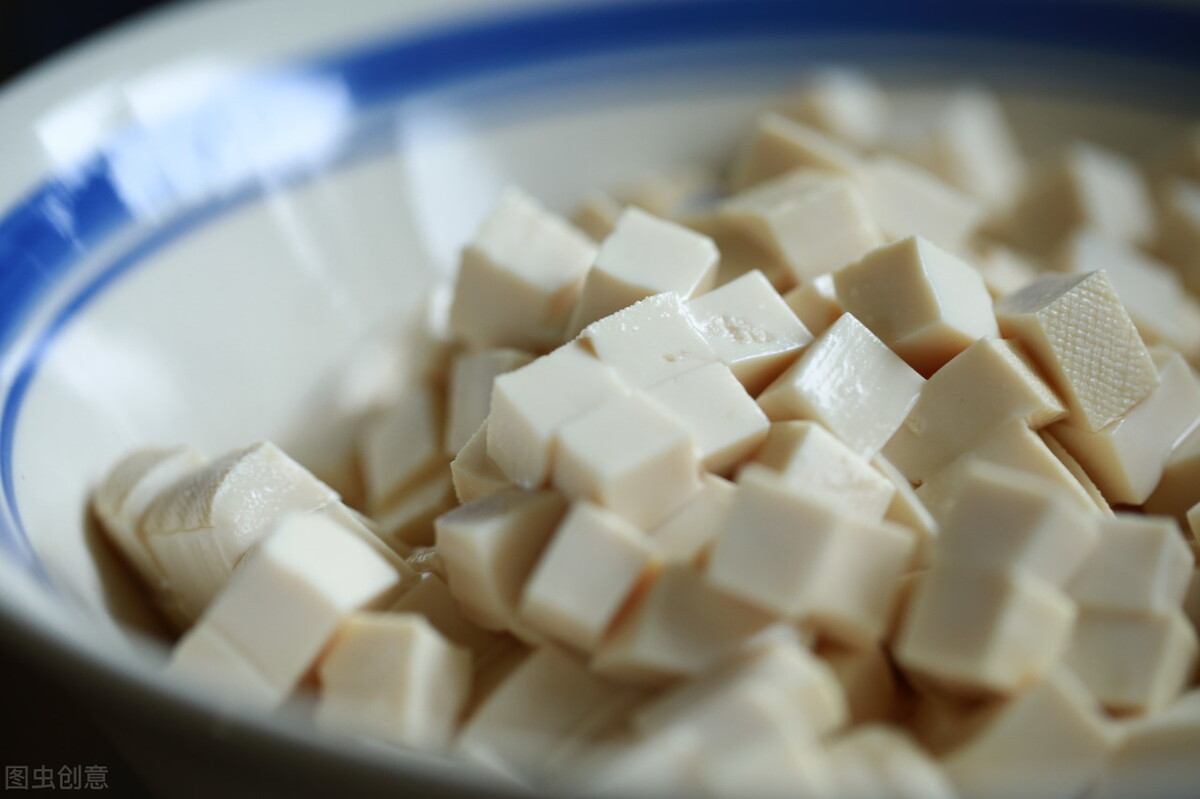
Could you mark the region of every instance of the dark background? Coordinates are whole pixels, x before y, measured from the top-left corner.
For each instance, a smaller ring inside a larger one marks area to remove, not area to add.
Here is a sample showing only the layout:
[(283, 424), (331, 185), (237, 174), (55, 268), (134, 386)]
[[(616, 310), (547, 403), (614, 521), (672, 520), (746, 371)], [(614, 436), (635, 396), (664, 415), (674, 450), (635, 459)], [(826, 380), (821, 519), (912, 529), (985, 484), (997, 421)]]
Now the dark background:
[[(38, 672), (35, 666), (5, 651), (0, 641), (0, 765), (5, 766), (0, 785), (0, 797), (24, 795), (9, 780), (8, 767), (26, 770), (30, 792), (36, 795), (76, 795), (82, 792), (69, 786), (64, 790), (57, 771), (62, 767), (104, 766), (108, 790), (82, 794), (142, 799), (150, 795), (96, 727), (93, 720), (64, 688)], [(0, 92), (9, 80), (45, 58), (92, 33), (153, 6), (162, 4), (162, 0), (0, 0)], [(34, 770), (44, 767), (53, 769), (55, 790), (37, 790)]]

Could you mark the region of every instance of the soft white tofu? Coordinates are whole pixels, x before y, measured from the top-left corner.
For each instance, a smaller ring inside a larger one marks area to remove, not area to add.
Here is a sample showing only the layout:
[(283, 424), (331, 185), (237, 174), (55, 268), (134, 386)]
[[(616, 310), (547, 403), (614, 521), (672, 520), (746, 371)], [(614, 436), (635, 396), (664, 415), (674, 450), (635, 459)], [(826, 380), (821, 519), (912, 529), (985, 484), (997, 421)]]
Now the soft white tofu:
[(471, 352), (460, 353), (455, 357), (448, 381), (443, 439), (443, 453), (448, 457), (453, 457), (459, 452), (488, 416), (494, 379), (500, 375), (521, 367), (533, 360), (534, 356), (526, 351), (508, 348), (498, 348)]
[(1040, 264), (1027, 254), (1019, 253), (1009, 248), (992, 243), (981, 252), (976, 252), (975, 265), (994, 300), (998, 300), (1023, 288), (1035, 279), (1040, 270)]
[(1130, 725), (1089, 795), (1093, 799), (1122, 799), (1133, 796), (1143, 799), (1181, 799), (1195, 793), (1196, 753), (1200, 747), (1200, 690), (1194, 689), (1166, 710)]
[(854, 147), (867, 148), (876, 145), (883, 135), (888, 113), (887, 98), (881, 87), (865, 74), (850, 69), (826, 68), (813, 73), (789, 99), (786, 106), (786, 114)]
[(750, 133), (739, 147), (730, 169), (730, 183), (734, 190), (740, 190), (799, 168), (813, 168), (855, 175), (861, 162), (852, 149), (812, 128), (774, 112), (767, 112), (758, 117)]
[(797, 360), (758, 397), (759, 404), (772, 421), (807, 419), (819, 422), (864, 457), (873, 457), (900, 426), (926, 382), (852, 315), (846, 313), (814, 341)]
[(1188, 524), (1187, 513), (1200, 499), (1200, 426), (1196, 426), (1175, 444), (1167, 458), (1162, 476), (1153, 492), (1144, 504), (1144, 509), (1150, 513), (1174, 516), (1186, 530)]
[(887, 520), (904, 526), (915, 532), (918, 538), (917, 551), (914, 556), (914, 564), (919, 565), (925, 563), (933, 542), (939, 534), (939, 523), (915, 491), (911, 482), (893, 465), (885, 457), (879, 456), (872, 461), (873, 466), (894, 486), (895, 492), (883, 518)]
[(499, 467), (487, 454), (487, 421), (485, 421), (468, 440), (450, 464), (450, 471), (455, 493), (459, 503), (466, 503), (486, 496), (511, 484)]
[(693, 563), (706, 556), (709, 546), (723, 528), (736, 491), (735, 484), (717, 475), (707, 474), (702, 477), (700, 489), (669, 517), (649, 532), (655, 550), (663, 560), (672, 562)]
[(818, 650), (819, 656), (830, 668), (840, 684), (847, 705), (849, 721), (853, 724), (888, 721), (896, 718), (900, 712), (902, 699), (899, 687), (885, 651), (881, 645), (870, 646), (862, 649), (855, 649), (828, 644)]
[(570, 222), (597, 243), (601, 242), (610, 235), (624, 206), (617, 199), (605, 192), (594, 192), (583, 199), (575, 208), (570, 218)]
[(1121, 512), (1111, 519), (1101, 519), (1098, 524), (1099, 537), (1097, 545), (1069, 584), (1068, 591), (1081, 606), (1089, 609), (1162, 611), (1179, 609), (1196, 564), (1193, 554), (1174, 519)]
[(387, 610), (398, 614), (418, 614), (449, 642), (470, 652), (475, 665), (483, 668), (506, 650), (510, 640), (502, 634), (486, 630), (468, 619), (443, 578), (437, 574), (429, 573), (423, 575), (396, 600)]
[(883, 799), (957, 799), (957, 794), (943, 770), (905, 731), (881, 724), (865, 724), (834, 740), (827, 749), (837, 786), (831, 796)]
[(983, 203), (907, 160), (888, 155), (876, 155), (864, 164), (859, 175), (870, 211), (888, 241), (912, 235), (918, 235), (951, 252), (966, 253), (972, 236), (983, 221), (985, 210)]
[(812, 278), (789, 290), (783, 297), (786, 303), (813, 335), (820, 335), (846, 311), (836, 295), (836, 287), (831, 273), (823, 273)]
[(389, 509), (408, 488), (430, 476), (446, 465), (443, 453), (444, 403), (441, 393), (428, 386), (419, 386), (402, 395), (398, 401), (371, 414), (360, 429), (358, 444), (360, 470), (365, 484), (367, 507), (372, 515), (377, 515)]

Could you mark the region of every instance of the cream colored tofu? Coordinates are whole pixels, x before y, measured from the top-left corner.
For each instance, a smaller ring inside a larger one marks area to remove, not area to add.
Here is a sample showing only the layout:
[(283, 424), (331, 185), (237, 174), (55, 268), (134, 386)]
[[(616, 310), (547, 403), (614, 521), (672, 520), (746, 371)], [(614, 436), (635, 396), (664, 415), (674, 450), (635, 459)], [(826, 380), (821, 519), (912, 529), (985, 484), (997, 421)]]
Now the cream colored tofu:
[(594, 671), (620, 680), (654, 684), (685, 676), (694, 676), (704, 672), (738, 649), (745, 641), (768, 626), (773, 620), (772, 616), (710, 586), (703, 576), (684, 564), (666, 564), (638, 602), (624, 613), (606, 641), (590, 662)]
[(449, 374), (443, 440), (443, 454), (454, 458), (488, 416), (494, 378), (528, 364), (535, 356), (525, 351), (507, 348), (458, 353)]
[(420, 615), (408, 613), (355, 613), (343, 620), (322, 659), (318, 671), (321, 688), (314, 715), (315, 724), (429, 752), (442, 752), (450, 741), (470, 693), (472, 677), (470, 653), (447, 640)]
[(274, 690), (272, 705), (285, 700), (317, 658), (343, 618), (353, 611), (387, 606), (406, 585), (402, 575), (355, 533), (326, 517), (310, 514), (291, 514), (283, 517), (257, 548), (244, 561), (174, 651), (166, 672), (174, 674), (191, 674), (216, 662), (211, 647), (187, 643), (190, 637), (217, 636), (248, 663), (230, 664), (233, 680), (241, 684), (247, 666)]
[(922, 685), (917, 687), (910, 701), (911, 713), (908, 722), (910, 732), (932, 756), (942, 758), (970, 739), (989, 722), (997, 709), (1011, 700), (1003, 698), (990, 698), (981, 700), (977, 698), (963, 699)]
[(983, 203), (907, 160), (888, 155), (878, 155), (866, 161), (859, 175), (870, 211), (880, 227), (885, 238), (889, 241), (912, 235), (918, 235), (951, 252), (968, 253), (970, 238), (983, 221), (985, 211)]
[(701, 478), (701, 488), (666, 520), (648, 532), (656, 552), (665, 562), (695, 563), (707, 555), (709, 546), (723, 528), (736, 491), (735, 484), (717, 475), (707, 474)]
[(767, 436), (770, 421), (730, 369), (724, 363), (714, 362), (665, 380), (647, 391), (645, 395), (672, 413), (690, 433), (696, 457), (704, 468), (711, 472), (726, 475), (758, 449)]
[(836, 790), (829, 795), (869, 799), (955, 799), (958, 795), (941, 767), (904, 730), (881, 724), (865, 724), (854, 729), (832, 742), (827, 751), (836, 779)]
[(600, 243), (611, 234), (623, 208), (622, 204), (610, 194), (603, 192), (594, 192), (583, 199), (575, 208), (570, 218), (570, 222), (594, 241)]
[(449, 317), (450, 332), (475, 348), (510, 347), (536, 352), (548, 351), (562, 341), (564, 329), (576, 304), (586, 276), (598, 253), (590, 238), (558, 216), (547, 211), (531, 197), (515, 187), (505, 190), (484, 220), (471, 243), (463, 250)]
[(976, 460), (1019, 470), (1042, 481), (1044, 485), (1070, 499), (1079, 510), (1089, 514), (1096, 514), (1097, 508), (1091, 495), (1047, 445), (1039, 434), (1029, 429), (1024, 420), (1015, 418), (1001, 425), (969, 451), (958, 457), (926, 479), (916, 491), (916, 495), (936, 519), (944, 519), (956, 496), (957, 487), (964, 473)]
[(730, 227), (746, 236), (784, 267), (793, 283), (804, 281), (853, 261), (885, 241), (865, 196), (853, 177), (823, 169), (798, 169), (757, 184), (733, 196), (719, 207), (719, 213)]
[(1011, 695), (1038, 683), (1059, 663), (1067, 649), (1077, 612), (1074, 604), (1065, 593), (1034, 576), (1018, 571), (988, 570), (953, 565), (929, 570), (916, 586), (893, 648), (896, 663), (909, 674), (925, 679), (954, 694), (964, 696)]
[(499, 656), (507, 647), (509, 639), (501, 634), (484, 629), (468, 619), (451, 592), (445, 580), (437, 574), (429, 573), (423, 575), (387, 609), (391, 612), (401, 614), (418, 614), (449, 642), (470, 652), (474, 664), (482, 668)]
[(1154, 355), (1154, 363), (1158, 370), (1158, 385), (1144, 398), (1113, 422), (1097, 431), (1091, 432), (1064, 422), (1051, 427), (1051, 433), (1080, 463), (1110, 503), (1137, 505), (1147, 501), (1160, 481), (1165, 464), (1175, 446), (1200, 420), (1200, 384), (1181, 355)]
[(365, 483), (367, 507), (371, 515), (377, 515), (389, 509), (408, 488), (445, 466), (442, 443), (444, 424), (444, 399), (431, 387), (420, 386), (407, 392), (395, 403), (374, 412), (361, 427), (358, 442), (360, 472)]
[(1139, 799), (1181, 799), (1194, 793), (1196, 782), (1196, 753), (1200, 747), (1200, 692), (1194, 689), (1165, 710), (1131, 725), (1089, 795), (1089, 799), (1122, 799), (1135, 796)]
[(540, 487), (550, 475), (557, 446), (557, 433), (564, 424), (611, 399), (627, 394), (631, 390), (613, 368), (599, 361), (581, 343), (573, 342), (519, 369), (495, 379), (487, 430), (487, 454), (510, 481), (528, 488)]
[(918, 372), (928, 377), (982, 336), (999, 336), (990, 295), (980, 274), (963, 260), (916, 235), (872, 250), (856, 262), (846, 265), (833, 273), (837, 296), (845, 308)]
[(682, 300), (672, 291), (648, 297), (587, 326), (581, 334), (581, 341), (600, 361), (612, 367), (625, 382), (636, 388), (646, 388), (718, 360), (708, 337), (703, 335), (695, 328)]
[(984, 281), (993, 300), (998, 300), (1023, 288), (1034, 280), (1040, 270), (1039, 264), (1026, 254), (1021, 254), (1009, 248), (997, 245), (987, 246), (986, 251), (977, 254), (975, 265)]
[(1099, 775), (1117, 743), (1117, 737), (1085, 689), (1069, 671), (1060, 669), (1047, 676), (1043, 682), (1002, 707), (991, 717), (985, 727), (967, 743), (953, 751), (942, 764), (961, 799), (1009, 799), (1013, 797), (1035, 797), (1049, 799), (1071, 799), (1082, 795)]
[(1097, 546), (1069, 583), (1068, 592), (1082, 608), (1101, 610), (1150, 611), (1177, 610), (1184, 597), (1189, 580), (1196, 566), (1193, 554), (1174, 519), (1121, 512), (1115, 518), (1100, 520)]
[(723, 213), (719, 205), (682, 216), (678, 219), (679, 223), (713, 240), (719, 251), (718, 267), (714, 285), (718, 286), (726, 284), (755, 269), (761, 270), (777, 291), (785, 291), (794, 284), (794, 279), (777, 249), (772, 249), (749, 233), (744, 225), (740, 225)]
[(1101, 516), (1112, 516), (1114, 512), (1095, 484), (1080, 464), (1050, 432), (1050, 428), (1044, 428), (1038, 431), (1039, 436), (1054, 455), (1083, 488), (1085, 492), (1091, 499)]
[(863, 73), (848, 69), (826, 68), (813, 73), (789, 99), (786, 105), (786, 113), (799, 121), (857, 148), (873, 147), (882, 137), (888, 114), (887, 98), (881, 87)]
[(439, 470), (407, 488), (395, 498), (387, 510), (376, 515), (375, 520), (380, 539), (402, 556), (407, 556), (412, 547), (432, 545), (435, 537), (434, 521), (437, 517), (457, 506), (458, 502), (451, 473), (447, 470)]
[(842, 504), (846, 511), (871, 519), (882, 519), (895, 494), (895, 486), (866, 460), (818, 424), (810, 421), (774, 422), (765, 441), (754, 456), (754, 462), (775, 470), (799, 488), (829, 497), (832, 501)]
[(758, 117), (751, 132), (741, 144), (730, 168), (730, 184), (736, 192), (799, 168), (813, 168), (854, 175), (860, 166), (860, 160), (852, 149), (812, 128), (774, 112), (767, 112)]
[(784, 301), (813, 335), (820, 335), (846, 311), (837, 296), (832, 273), (823, 273), (803, 282), (783, 295)]
[(445, 513), (436, 520), (436, 545), (443, 558), (450, 591), (471, 621), (488, 630), (503, 630), (511, 627), (525, 582), (566, 510), (567, 503), (557, 492), (508, 488)]
[(896, 718), (901, 710), (901, 699), (900, 690), (884, 649), (877, 645), (858, 650), (837, 646), (828, 645), (818, 649), (818, 655), (831, 669), (840, 685), (846, 701), (850, 723), (856, 725), (871, 722), (883, 722)]
[(1163, 474), (1153, 492), (1144, 504), (1144, 509), (1150, 513), (1174, 516), (1184, 529), (1188, 530), (1188, 512), (1200, 499), (1200, 426), (1196, 426), (1174, 445), (1163, 467)]
[(459, 452), (450, 465), (451, 478), (458, 501), (464, 504), (491, 494), (511, 484), (499, 467), (487, 454), (487, 422), (484, 421)]
[(773, 382), (758, 398), (759, 405), (772, 421), (807, 419), (819, 422), (864, 457), (873, 457), (901, 425), (917, 397), (925, 381), (852, 315), (845, 314), (812, 343), (798, 360)]
[(657, 558), (646, 534), (613, 512), (588, 502), (577, 502), (572, 506), (554, 534), (525, 585), (518, 611), (519, 618), (552, 638), (586, 652), (592, 652), (600, 645), (617, 614), (639, 585), (657, 564)]
[(914, 564), (918, 566), (925, 563), (932, 546), (940, 531), (939, 523), (915, 491), (911, 482), (885, 458), (881, 456), (872, 461), (873, 466), (894, 486), (895, 492), (884, 515), (885, 520), (907, 527), (917, 535), (917, 550), (914, 556)]
[(796, 799), (815, 799), (833, 795), (836, 777), (826, 752), (820, 748), (786, 735), (765, 735), (753, 740), (743, 741), (735, 749), (721, 749), (696, 758), (698, 781), (705, 795), (727, 797), (757, 797), (761, 799), (784, 796)]
[(209, 626), (195, 626), (175, 645), (167, 670), (173, 677), (185, 683), (197, 686), (219, 701), (232, 707), (246, 707), (263, 711), (274, 711), (287, 697), (290, 687), (281, 685), (259, 672), (248, 656), (231, 644), (223, 634)]
[(158, 494), (142, 516), (139, 533), (161, 572), (182, 620), (194, 620), (221, 589), (245, 554), (264, 538), (274, 525), (288, 512), (313, 512), (339, 500), (336, 493), (271, 443), (260, 443), (235, 451), (183, 476)]
[(720, 361), (728, 367), (751, 395), (756, 395), (792, 363), (812, 340), (812, 335), (774, 289), (761, 271), (755, 270), (686, 303), (686, 310), (696, 328), (704, 337)]
[(603, 743), (583, 753), (561, 779), (564, 790), (581, 791), (590, 796), (617, 798), (634, 795), (665, 798), (701, 790), (698, 773), (699, 743), (693, 732), (684, 728), (673, 728), (662, 734), (648, 737), (628, 736)]
[(1080, 227), (1091, 225), (1123, 240), (1135, 243), (1147, 240), (1154, 227), (1154, 214), (1143, 177), (1132, 162), (1118, 153), (1090, 144), (1075, 142), (1068, 146), (1054, 162), (1035, 171), (1032, 178), (1019, 194), (1010, 215), (1009, 234), (1018, 244), (1035, 252), (1047, 252), (1058, 246), (1069, 233)]
[(702, 293), (711, 287), (716, 275), (716, 267), (719, 256), (716, 246), (710, 238), (677, 224), (654, 216), (636, 208), (626, 208), (618, 219), (612, 233), (602, 243), (592, 268), (588, 271), (582, 292), (567, 329), (567, 337), (572, 337), (592, 323), (647, 297), (665, 292), (674, 292), (684, 298)]
[(1200, 290), (1200, 184), (1192, 180), (1174, 180), (1167, 183), (1160, 192), (1159, 205), (1159, 226), (1155, 249), (1158, 254), (1177, 269), (1185, 285), (1193, 292)]
[(910, 412), (883, 450), (883, 455), (915, 485), (923, 482), (952, 460), (969, 451), (997, 429), (1012, 419), (1020, 419), (1033, 428), (1041, 427), (1063, 416), (1063, 406), (1018, 345), (1011, 341), (986, 337), (974, 343), (949, 362), (926, 382)]
[(1091, 555), (1100, 538), (1096, 518), (1081, 510), (1077, 504), (1038, 476), (977, 459), (964, 468), (954, 489), (954, 498), (943, 517), (934, 559), (935, 568), (941, 563), (944, 568), (1011, 569), (1032, 575), (1056, 587), (1063, 587)]
[(1156, 712), (1175, 700), (1194, 677), (1198, 649), (1195, 629), (1177, 605), (1173, 609), (1152, 611), (1081, 607), (1066, 661), (1096, 698), (1112, 712), (1120, 714), (1140, 714)]
[(375, 521), (341, 502), (334, 502), (319, 509), (313, 514), (327, 517), (356, 535), (399, 572), (404, 580), (415, 580), (418, 570), (409, 563), (410, 552), (401, 552), (409, 547), (394, 541), (384, 541), (383, 532)]
[(639, 393), (609, 401), (561, 428), (553, 476), (553, 485), (573, 500), (586, 499), (609, 508), (643, 529), (651, 528), (664, 520), (698, 490), (699, 466), (692, 437), (687, 427), (662, 405)]

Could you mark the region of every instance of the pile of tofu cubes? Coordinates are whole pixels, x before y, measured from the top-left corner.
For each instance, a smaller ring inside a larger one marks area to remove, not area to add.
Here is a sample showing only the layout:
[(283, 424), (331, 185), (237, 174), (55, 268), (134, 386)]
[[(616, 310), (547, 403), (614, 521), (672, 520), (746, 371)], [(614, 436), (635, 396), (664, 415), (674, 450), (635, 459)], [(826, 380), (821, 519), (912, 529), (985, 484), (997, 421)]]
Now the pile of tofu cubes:
[(187, 447), (136, 451), (114, 467), (94, 495), (96, 515), (181, 635), (167, 669), (239, 704), (274, 709), (298, 693), (314, 696), (316, 722), (343, 732), (466, 760), (509, 782), (598, 795), (943, 799), (1054, 799), (1193, 796), (1200, 790), (1200, 690), (1194, 687), (1200, 595), (1196, 566), (1200, 497), (1200, 307), (1187, 291), (1200, 288), (1200, 136), (1150, 167), (1091, 144), (1070, 144), (1049, 162), (1028, 169), (994, 96), (972, 87), (898, 104), (862, 75), (836, 70), (817, 74), (777, 112), (763, 113), (741, 143), (723, 184), (694, 171), (588, 197), (569, 222), (514, 187), (501, 196), (463, 253), (437, 366), (364, 419), (357, 447), (362, 493), (351, 505), (271, 443), (260, 443), (209, 462)]

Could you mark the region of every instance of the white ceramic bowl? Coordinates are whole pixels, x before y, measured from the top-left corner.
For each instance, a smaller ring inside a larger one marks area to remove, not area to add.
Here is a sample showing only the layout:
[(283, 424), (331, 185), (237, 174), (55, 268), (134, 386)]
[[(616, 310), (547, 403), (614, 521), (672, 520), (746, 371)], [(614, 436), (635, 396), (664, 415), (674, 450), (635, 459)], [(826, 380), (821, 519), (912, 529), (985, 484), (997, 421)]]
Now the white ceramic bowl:
[(319, 737), (294, 718), (244, 718), (158, 676), (164, 650), (143, 633), (150, 624), (123, 571), (85, 524), (86, 493), (114, 458), (139, 445), (186, 442), (212, 453), (269, 437), (318, 470), (335, 471), (347, 456), (346, 422), (361, 406), (367, 387), (338, 384), (347, 360), (379, 331), (420, 324), (423, 297), (452, 273), (456, 251), (504, 183), (515, 182), (562, 210), (586, 190), (662, 168), (721, 160), (752, 113), (788, 87), (806, 66), (833, 62), (865, 66), (890, 83), (912, 86), (980, 78), (1006, 90), (1027, 147), (1037, 153), (1073, 133), (1133, 151), (1168, 134), (1200, 109), (1197, 13), (1186, 7), (1064, 0), (984, 0), (905, 4), (882, 0), (687, 0), (596, 5), (555, 1), (518, 5), (477, 0), (219, 0), (181, 5), (140, 19), (33, 72), (0, 96), (0, 602), (2, 646), (23, 650), (91, 703), (146, 781), (163, 795), (347, 795), (406, 791), (423, 796), (500, 795), (455, 767)]

